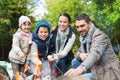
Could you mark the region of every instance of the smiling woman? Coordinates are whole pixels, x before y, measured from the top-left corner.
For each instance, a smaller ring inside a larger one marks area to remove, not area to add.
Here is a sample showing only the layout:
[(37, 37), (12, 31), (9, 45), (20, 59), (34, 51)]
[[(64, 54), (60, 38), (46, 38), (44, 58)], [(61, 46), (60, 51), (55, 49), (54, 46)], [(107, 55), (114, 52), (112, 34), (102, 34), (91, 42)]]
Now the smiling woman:
[[(58, 74), (61, 75), (65, 73), (68, 69), (70, 66), (71, 61), (74, 57), (72, 50), (73, 45), (76, 38), (76, 35), (74, 33), (72, 28), (70, 24), (71, 22), (71, 18), (69, 14), (67, 13), (61, 13), (58, 18), (58, 23), (56, 27), (51, 33), (53, 36), (53, 44), (55, 47), (53, 52), (55, 53), (50, 56), (54, 56), (50, 59), (51, 62), (55, 62), (56, 65), (53, 66), (53, 68), (57, 69)], [(56, 66), (57, 64), (57, 68)]]

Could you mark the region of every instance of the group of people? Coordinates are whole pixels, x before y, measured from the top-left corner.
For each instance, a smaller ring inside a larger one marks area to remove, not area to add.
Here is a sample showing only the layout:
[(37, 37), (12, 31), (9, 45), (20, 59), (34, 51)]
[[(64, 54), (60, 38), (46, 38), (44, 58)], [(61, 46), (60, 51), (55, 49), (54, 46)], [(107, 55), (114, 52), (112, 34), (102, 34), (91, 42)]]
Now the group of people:
[[(119, 63), (113, 50), (109, 39), (107, 35), (106, 35), (101, 31), (97, 28), (95, 26), (90, 19), (90, 17), (86, 14), (81, 14), (75, 17), (75, 25), (77, 30), (80, 35), (80, 44), (81, 44), (80, 48), (77, 53), (75, 59), (72, 50), (76, 37), (75, 33), (70, 25), (71, 21), (71, 16), (67, 13), (63, 13), (59, 15), (58, 20), (58, 24), (55, 29), (51, 31), (50, 28), (50, 24), (48, 21), (44, 20), (39, 21), (36, 26), (35, 30), (32, 32), (30, 31), (31, 25), (31, 19), (26, 16), (21, 16), (19, 19), (19, 27), (15, 34), (13, 36), (12, 48), (10, 51), (9, 55), (9, 59), (11, 62), (13, 70), (14, 75), (12, 80), (16, 80), (16, 73), (20, 73), (22, 67), (25, 66), (25, 68), (29, 67), (30, 63), (32, 66), (41, 65), (43, 61), (47, 60), (48, 61), (50, 65), (51, 73), (54, 77), (57, 77), (61, 75), (68, 76), (74, 76), (79, 75), (88, 77), (91, 80), (120, 80), (120, 68)], [(108, 78), (104, 77), (107, 76)], [(110, 71), (109, 72), (109, 73), (106, 72)], [(30, 67), (33, 68), (35, 67)]]

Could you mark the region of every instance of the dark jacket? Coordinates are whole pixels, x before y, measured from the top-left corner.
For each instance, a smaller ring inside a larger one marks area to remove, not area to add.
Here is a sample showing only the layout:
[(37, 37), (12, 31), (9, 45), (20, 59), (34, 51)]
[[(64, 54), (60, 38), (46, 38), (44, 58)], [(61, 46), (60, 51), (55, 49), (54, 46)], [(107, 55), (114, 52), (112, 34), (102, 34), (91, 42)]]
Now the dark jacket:
[[(47, 56), (51, 54), (49, 50), (49, 49), (52, 50), (53, 48), (50, 49), (50, 47), (53, 47), (55, 46), (52, 46), (52, 42), (51, 39), (52, 41), (52, 36), (50, 34), (50, 25), (47, 21), (43, 20), (41, 22), (40, 20), (37, 24), (36, 28), (33, 32), (33, 41), (37, 44), (39, 55), (39, 57), (44, 59), (45, 61), (47, 58)], [(45, 40), (41, 40), (38, 35), (38, 30), (42, 25), (46, 26), (48, 28), (49, 34), (48, 38)], [(51, 50), (51, 52), (52, 52), (52, 51)]]

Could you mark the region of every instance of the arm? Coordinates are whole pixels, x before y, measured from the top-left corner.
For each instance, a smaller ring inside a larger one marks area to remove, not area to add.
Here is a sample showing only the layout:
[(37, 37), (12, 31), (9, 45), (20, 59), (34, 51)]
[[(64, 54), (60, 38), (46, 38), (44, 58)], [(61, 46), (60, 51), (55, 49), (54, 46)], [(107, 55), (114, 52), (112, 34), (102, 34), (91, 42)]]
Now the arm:
[(37, 45), (34, 41), (31, 46), (30, 58), (34, 65), (35, 64), (42, 64), (42, 63), (38, 57), (38, 52)]
[(80, 47), (76, 54), (76, 57), (79, 61), (80, 59), (79, 54), (80, 56), (81, 52)]
[(75, 69), (71, 69), (66, 72), (65, 75), (70, 75), (68, 76), (73, 75), (80, 75), (81, 74), (91, 67), (97, 62), (100, 60), (101, 56), (106, 48), (108, 39), (108, 37), (107, 37), (103, 34), (99, 33), (101, 34), (97, 34), (97, 32), (92, 41), (92, 44), (90, 50), (90, 54), (85, 60), (79, 67)]
[(58, 54), (58, 57), (61, 58), (65, 57), (72, 48), (76, 38), (75, 34), (73, 33), (71, 37), (69, 39), (62, 52)]
[(80, 65), (84, 65), (86, 68), (87, 69), (88, 69), (94, 65), (95, 63), (99, 61), (103, 53), (106, 48), (108, 42), (106, 41), (108, 41), (108, 37), (107, 37), (103, 34), (97, 34), (97, 36), (96, 34), (94, 38), (93, 38), (90, 50), (90, 53), (88, 57), (89, 58), (85, 58), (87, 59)]
[(20, 34), (18, 33), (13, 35), (13, 40), (12, 47), (15, 53), (21, 57), (25, 55), (24, 54), (21, 49), (20, 46)]

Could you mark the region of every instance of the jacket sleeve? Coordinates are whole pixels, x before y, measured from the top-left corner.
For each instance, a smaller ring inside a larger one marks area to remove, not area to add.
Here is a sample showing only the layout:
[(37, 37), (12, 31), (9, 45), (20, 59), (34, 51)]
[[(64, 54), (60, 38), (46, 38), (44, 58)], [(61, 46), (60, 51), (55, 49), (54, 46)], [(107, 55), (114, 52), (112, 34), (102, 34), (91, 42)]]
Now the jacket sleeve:
[(34, 41), (31, 46), (30, 59), (33, 63), (34, 64), (39, 63), (37, 64), (41, 64), (41, 62), (39, 58), (38, 57), (38, 52), (37, 45)]
[(80, 47), (76, 54), (76, 57), (79, 61), (80, 59), (80, 57), (79, 56), (81, 52)]
[(12, 47), (15, 53), (16, 53), (20, 56), (22, 54), (24, 54), (21, 49), (20, 46), (20, 34), (18, 33), (13, 35), (13, 40)]
[(84, 65), (86, 68), (86, 70), (90, 68), (96, 63), (100, 60), (101, 57), (107, 46), (108, 42), (106, 41), (108, 41), (108, 37), (103, 33), (96, 33), (94, 37), (92, 38), (92, 42), (90, 50), (90, 54), (89, 55), (86, 59), (81, 65)]
[(75, 41), (76, 37), (74, 33), (72, 33), (72, 35), (69, 39), (62, 52), (58, 54), (59, 58), (61, 58), (65, 57), (72, 48)]

